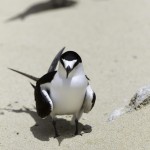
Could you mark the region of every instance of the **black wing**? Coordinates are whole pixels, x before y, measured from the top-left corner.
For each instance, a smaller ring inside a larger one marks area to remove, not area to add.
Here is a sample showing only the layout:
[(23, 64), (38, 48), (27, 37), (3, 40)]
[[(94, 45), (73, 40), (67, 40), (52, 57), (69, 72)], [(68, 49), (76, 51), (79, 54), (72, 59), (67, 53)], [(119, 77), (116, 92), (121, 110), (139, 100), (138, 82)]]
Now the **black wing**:
[(37, 113), (41, 118), (43, 118), (47, 116), (51, 113), (53, 106), (52, 102), (50, 98), (50, 93), (49, 89), (45, 89), (43, 90), (41, 89), (41, 85), (46, 83), (50, 83), (54, 77), (56, 73), (56, 71), (52, 72), (50, 72), (45, 75), (42, 77), (37, 81), (34, 94), (35, 94), (36, 107)]
[(96, 95), (94, 91), (92, 89), (90, 85), (88, 85), (86, 91), (85, 97), (83, 105), (84, 113), (89, 113), (87, 112), (91, 111), (94, 106), (96, 99)]
[(55, 71), (56, 68), (59, 60), (60, 60), (60, 58), (65, 48), (65, 47), (61, 49), (57, 54), (53, 60), (49, 68), (48, 72), (52, 72)]
[(38, 78), (23, 72), (10, 68), (7, 69), (9, 69), (20, 74), (29, 78), (35, 81), (38, 81), (40, 79)]

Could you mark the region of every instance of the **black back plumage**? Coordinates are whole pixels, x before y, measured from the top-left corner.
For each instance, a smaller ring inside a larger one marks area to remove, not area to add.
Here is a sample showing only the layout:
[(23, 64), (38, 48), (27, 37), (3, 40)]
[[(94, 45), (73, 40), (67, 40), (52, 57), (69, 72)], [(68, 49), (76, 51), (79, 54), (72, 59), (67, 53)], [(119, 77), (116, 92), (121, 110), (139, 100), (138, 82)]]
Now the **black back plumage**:
[[(56, 71), (52, 72), (50, 72), (41, 77), (37, 82), (36, 85), (34, 93), (35, 97), (36, 105), (37, 114), (42, 118), (46, 117), (47, 116), (51, 113), (51, 106), (50, 104), (43, 93), (42, 93), (40, 85), (46, 83), (51, 82), (54, 77), (56, 73)], [(50, 94), (50, 91), (47, 91), (48, 94)]]

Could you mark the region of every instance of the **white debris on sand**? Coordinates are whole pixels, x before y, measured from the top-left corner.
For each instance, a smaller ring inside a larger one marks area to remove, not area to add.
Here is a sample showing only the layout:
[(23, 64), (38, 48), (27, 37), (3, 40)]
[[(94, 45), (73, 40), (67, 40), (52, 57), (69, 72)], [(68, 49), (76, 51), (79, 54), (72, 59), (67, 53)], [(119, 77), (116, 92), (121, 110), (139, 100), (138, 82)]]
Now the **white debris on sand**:
[(109, 122), (110, 120), (110, 122), (115, 120), (117, 118), (126, 113), (133, 111), (133, 109), (129, 106), (124, 106), (126, 107), (122, 107), (114, 110), (110, 115), (108, 119)]
[(108, 119), (108, 121), (112, 121), (124, 114), (130, 112), (134, 111), (135, 110), (141, 109), (144, 105), (145, 106), (150, 103), (150, 85), (148, 85), (143, 87), (142, 87), (138, 90), (137, 91), (135, 94), (131, 99), (128, 105), (114, 110), (110, 115)]

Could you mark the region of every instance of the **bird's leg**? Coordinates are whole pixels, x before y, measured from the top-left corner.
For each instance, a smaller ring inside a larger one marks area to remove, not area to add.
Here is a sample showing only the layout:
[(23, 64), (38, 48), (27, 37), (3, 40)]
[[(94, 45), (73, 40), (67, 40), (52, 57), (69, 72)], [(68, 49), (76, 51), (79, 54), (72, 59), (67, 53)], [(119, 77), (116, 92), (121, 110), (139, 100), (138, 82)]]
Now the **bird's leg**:
[(83, 109), (80, 110), (80, 111), (75, 114), (74, 113), (73, 120), (75, 119), (75, 124), (76, 128), (74, 136), (75, 135), (80, 135), (83, 136), (81, 135), (83, 134), (79, 133), (78, 128), (78, 123), (79, 125), (78, 121), (81, 117), (83, 113)]
[(75, 119), (76, 130), (75, 131), (75, 135), (78, 135), (78, 121), (79, 120)]
[(56, 121), (54, 120), (52, 121), (55, 133), (54, 139), (55, 138), (59, 137), (59, 135), (56, 128)]

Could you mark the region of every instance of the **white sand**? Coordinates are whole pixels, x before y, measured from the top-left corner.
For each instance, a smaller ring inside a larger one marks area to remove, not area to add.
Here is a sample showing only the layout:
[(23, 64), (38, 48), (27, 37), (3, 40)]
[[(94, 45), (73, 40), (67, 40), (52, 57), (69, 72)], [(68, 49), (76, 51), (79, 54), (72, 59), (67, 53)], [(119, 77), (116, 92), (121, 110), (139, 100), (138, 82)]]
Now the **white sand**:
[[(70, 7), (58, 9), (51, 9), (33, 14), (29, 14), (24, 20), (16, 19), (6, 23), (6, 20), (23, 12), (30, 7), (38, 4), (47, 2), (40, 0), (1, 0), (0, 5), (0, 91), (0, 150), (29, 150), (34, 149), (39, 150), (62, 149), (103, 150), (150, 150), (150, 105), (140, 110), (123, 116), (110, 123), (107, 122), (109, 114), (115, 109), (125, 105), (124, 99), (129, 100), (134, 94), (137, 89), (142, 86), (150, 83), (150, 0), (78, 0), (76, 5)], [(30, 80), (22, 76), (8, 70), (7, 67), (11, 67), (39, 77), (43, 75), (48, 69), (51, 61), (55, 55), (63, 46), (67, 46), (67, 50), (75, 50), (80, 54), (83, 60), (85, 71), (91, 80), (91, 84), (97, 95), (97, 100), (94, 108), (88, 115), (84, 115), (80, 121), (80, 129), (85, 126), (89, 132), (80, 136), (73, 137), (74, 128), (70, 126), (69, 122), (62, 119), (58, 120), (58, 127), (61, 137), (57, 139), (53, 139), (54, 131), (49, 118), (45, 120), (40, 119), (35, 112), (34, 107), (34, 99), (33, 90), (29, 83)], [(90, 133), (90, 126), (92, 130)], [(40, 7), (44, 6), (41, 4)]]

